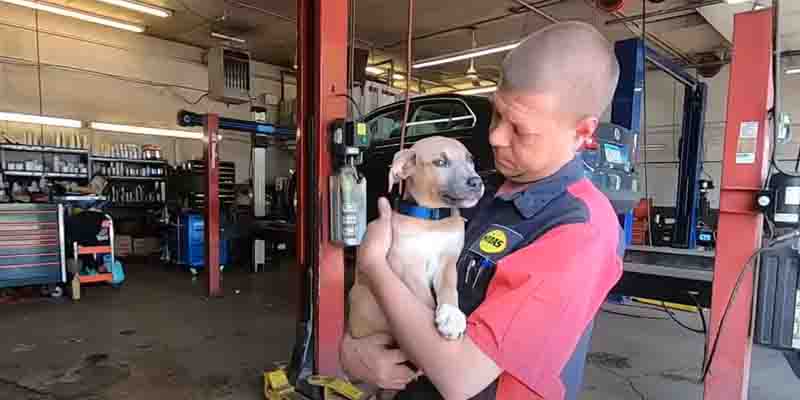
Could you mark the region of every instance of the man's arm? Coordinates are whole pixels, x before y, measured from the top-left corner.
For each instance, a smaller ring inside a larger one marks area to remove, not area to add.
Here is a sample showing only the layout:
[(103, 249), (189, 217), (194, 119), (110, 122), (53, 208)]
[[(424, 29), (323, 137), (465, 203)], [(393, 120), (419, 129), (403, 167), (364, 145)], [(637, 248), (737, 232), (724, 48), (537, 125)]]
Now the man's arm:
[(363, 338), (355, 339), (346, 333), (342, 341), (340, 351), (340, 362), (351, 379), (366, 382), (385, 389), (399, 390), (404, 389), (407, 384), (417, 378), (418, 374), (404, 364), (408, 359), (401, 350), (389, 348), (394, 344), (391, 336), (384, 334), (377, 334)]
[(404, 284), (384, 260), (383, 265), (374, 265), (369, 267), (372, 272), (370, 278), (373, 292), (387, 317), (394, 337), (409, 357), (423, 372), (437, 388), (445, 399), (467, 399), (477, 394), (493, 382), (503, 371), (467, 337), (455, 341), (444, 339), (434, 326), (434, 312), (418, 299)]

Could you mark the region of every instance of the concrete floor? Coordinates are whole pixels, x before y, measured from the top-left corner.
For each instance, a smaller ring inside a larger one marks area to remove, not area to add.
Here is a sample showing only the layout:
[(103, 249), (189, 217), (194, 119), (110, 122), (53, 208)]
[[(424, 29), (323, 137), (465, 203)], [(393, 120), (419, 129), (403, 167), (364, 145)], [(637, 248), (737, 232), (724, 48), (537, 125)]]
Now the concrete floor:
[[(0, 305), (0, 399), (48, 400), (165, 399), (174, 400), (237, 399), (250, 400), (263, 399), (261, 371), (288, 359), (294, 339), (293, 287), (286, 266), (281, 270), (252, 275), (243, 271), (227, 270), (224, 275), (225, 298), (206, 300), (201, 280), (193, 283), (188, 274), (155, 265), (127, 265), (128, 280), (122, 288), (98, 287), (85, 289), (81, 301), (43, 299)], [(701, 399), (702, 387), (692, 381), (698, 374), (702, 350), (702, 336), (684, 331), (669, 320), (638, 319), (602, 313), (597, 320), (582, 400), (614, 399), (618, 400)], [(779, 353), (761, 348), (754, 350), (751, 391), (752, 400), (796, 400), (800, 385)], [(607, 305), (608, 310), (662, 317), (660, 312)], [(684, 314), (682, 318), (692, 323), (692, 315)]]

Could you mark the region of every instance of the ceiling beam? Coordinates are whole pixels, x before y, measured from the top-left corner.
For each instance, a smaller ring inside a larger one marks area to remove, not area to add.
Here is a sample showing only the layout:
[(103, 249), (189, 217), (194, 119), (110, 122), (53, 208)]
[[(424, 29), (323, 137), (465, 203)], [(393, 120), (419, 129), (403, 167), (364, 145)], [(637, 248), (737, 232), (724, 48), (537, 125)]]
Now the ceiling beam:
[[(508, 18), (522, 15), (533, 12), (522, 7), (517, 7), (508, 13), (493, 17), (453, 26), (432, 32), (415, 36), (412, 40), (416, 41), (423, 40), (453, 32), (464, 30), (471, 30), (482, 25), (490, 24), (504, 20)], [(539, 9), (554, 6), (563, 2), (565, 0), (545, 0), (530, 4)], [(382, 51), (402, 45), (405, 41), (396, 41), (378, 47)]]
[(647, 20), (648, 18), (689, 11), (696, 11), (698, 8), (708, 6), (724, 3), (724, 0), (707, 0), (700, 3), (695, 3), (677, 7), (641, 14), (622, 17), (610, 20), (605, 22), (606, 25), (611, 25), (623, 23), (640, 21), (643, 19)]

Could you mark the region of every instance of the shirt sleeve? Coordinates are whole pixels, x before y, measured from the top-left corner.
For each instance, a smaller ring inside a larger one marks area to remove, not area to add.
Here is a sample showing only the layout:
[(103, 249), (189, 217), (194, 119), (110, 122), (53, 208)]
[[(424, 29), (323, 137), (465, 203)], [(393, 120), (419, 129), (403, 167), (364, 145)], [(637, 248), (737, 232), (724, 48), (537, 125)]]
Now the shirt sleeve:
[(535, 386), (542, 377), (558, 375), (571, 356), (587, 325), (591, 321), (610, 290), (622, 274), (621, 261), (616, 252), (618, 236), (593, 231), (591, 226), (584, 224), (572, 224), (556, 227), (529, 245), (500, 260), (483, 304), (469, 316), (467, 333), (471, 340), (504, 371), (536, 392), (545, 395)]

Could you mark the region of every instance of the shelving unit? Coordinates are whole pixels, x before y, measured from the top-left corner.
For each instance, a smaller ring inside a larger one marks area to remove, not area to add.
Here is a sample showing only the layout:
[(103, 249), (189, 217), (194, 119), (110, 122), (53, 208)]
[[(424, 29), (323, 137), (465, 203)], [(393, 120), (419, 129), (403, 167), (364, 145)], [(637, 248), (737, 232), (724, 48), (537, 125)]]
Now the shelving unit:
[(93, 161), (108, 162), (121, 162), (139, 164), (156, 164), (165, 165), (168, 163), (164, 160), (160, 160), (138, 159), (126, 159), (110, 157), (92, 156), (89, 158)]
[(57, 153), (66, 154), (81, 154), (81, 155), (89, 153), (88, 149), (72, 148), (45, 146), (24, 145), (16, 144), (0, 144), (0, 149), (9, 150), (19, 151), (36, 152)]
[(3, 143), (0, 147), (0, 167), (8, 196), (12, 195), (12, 186), (19, 184), (22, 188), (35, 184), (37, 180), (43, 178), (78, 181), (79, 184), (86, 184), (90, 178), (90, 171), (89, 150), (84, 148), (47, 146)]
[(139, 181), (161, 181), (167, 178), (164, 176), (143, 177), (137, 176), (107, 176), (111, 180), (116, 180)]

